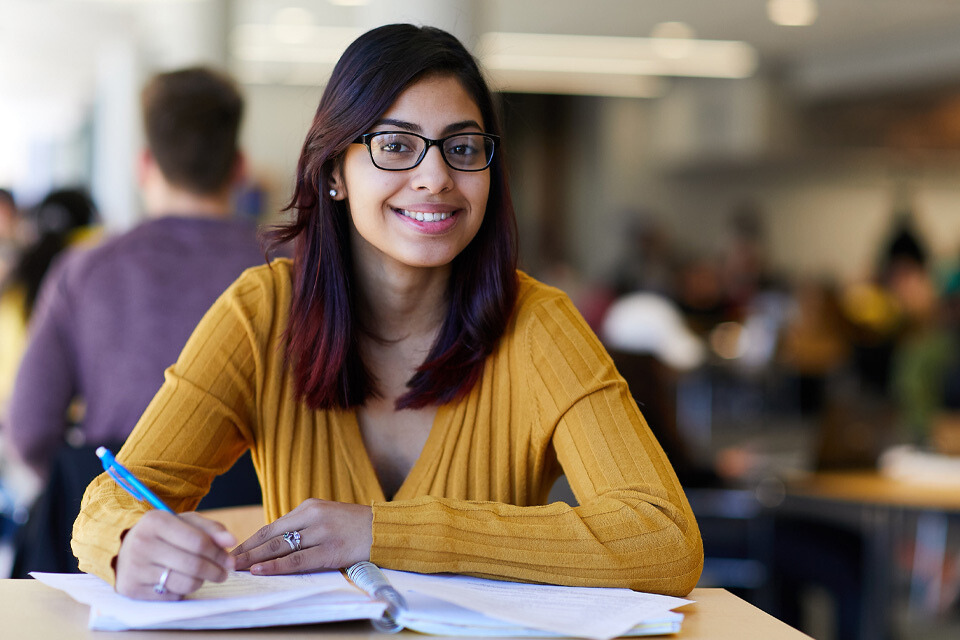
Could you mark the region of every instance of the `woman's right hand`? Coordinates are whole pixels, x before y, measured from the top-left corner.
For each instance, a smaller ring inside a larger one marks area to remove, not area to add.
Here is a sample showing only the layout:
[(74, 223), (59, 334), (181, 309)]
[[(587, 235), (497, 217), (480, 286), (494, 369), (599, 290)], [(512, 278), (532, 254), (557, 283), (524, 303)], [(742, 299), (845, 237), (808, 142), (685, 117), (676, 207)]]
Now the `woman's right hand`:
[[(236, 539), (219, 523), (205, 518), (194, 512), (176, 515), (160, 510), (153, 510), (146, 513), (124, 536), (116, 562), (116, 591), (124, 596), (145, 600), (177, 600), (197, 590), (206, 581), (223, 582), (235, 565), (235, 558), (226, 550), (236, 545)], [(168, 570), (162, 590), (158, 588), (164, 575)]]

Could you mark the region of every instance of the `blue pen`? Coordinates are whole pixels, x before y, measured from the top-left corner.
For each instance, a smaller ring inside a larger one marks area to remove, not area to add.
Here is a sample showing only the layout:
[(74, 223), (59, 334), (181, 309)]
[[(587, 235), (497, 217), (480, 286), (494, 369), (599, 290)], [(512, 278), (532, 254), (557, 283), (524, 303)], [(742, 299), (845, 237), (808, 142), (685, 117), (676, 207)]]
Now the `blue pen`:
[(155, 508), (172, 513), (176, 513), (166, 505), (147, 487), (117, 461), (109, 450), (101, 446), (96, 450), (96, 454), (101, 460), (104, 470), (125, 490), (138, 500), (149, 502)]

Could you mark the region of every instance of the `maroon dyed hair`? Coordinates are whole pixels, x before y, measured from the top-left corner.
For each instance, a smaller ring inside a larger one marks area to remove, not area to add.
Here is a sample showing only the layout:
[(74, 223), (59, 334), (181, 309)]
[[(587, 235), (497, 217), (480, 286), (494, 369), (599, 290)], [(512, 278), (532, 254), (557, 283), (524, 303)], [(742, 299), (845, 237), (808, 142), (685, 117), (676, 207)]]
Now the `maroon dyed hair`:
[[(294, 377), (296, 394), (314, 409), (357, 407), (376, 392), (375, 381), (360, 357), (355, 285), (349, 236), (350, 217), (344, 203), (335, 201), (326, 194), (335, 170), (352, 140), (369, 129), (409, 85), (428, 74), (448, 74), (457, 78), (478, 105), (487, 133), (501, 134), (492, 96), (473, 57), (453, 35), (435, 28), (396, 24), (376, 28), (362, 35), (348, 47), (336, 65), (321, 98), (298, 163), (294, 194), (287, 208), (296, 212), (293, 221), (272, 234), (276, 244), (294, 240), (294, 293), (287, 334), (286, 355)], [(491, 186), (484, 218), (474, 240), (453, 260), (449, 288), (450, 305), (434, 346), (396, 403), (398, 410), (445, 403), (468, 392), (480, 376), (485, 361), (504, 331), (517, 297), (517, 243), (516, 222), (500, 150), (491, 164)]]

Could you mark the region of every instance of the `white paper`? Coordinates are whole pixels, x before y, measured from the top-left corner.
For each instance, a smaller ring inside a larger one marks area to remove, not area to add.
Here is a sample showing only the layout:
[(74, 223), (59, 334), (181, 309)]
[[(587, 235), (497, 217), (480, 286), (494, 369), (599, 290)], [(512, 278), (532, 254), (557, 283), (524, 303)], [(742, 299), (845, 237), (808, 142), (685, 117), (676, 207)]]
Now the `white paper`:
[(634, 627), (645, 620), (662, 618), (669, 615), (671, 610), (691, 602), (681, 598), (636, 592), (626, 589), (573, 587), (502, 582), (456, 575), (430, 575), (384, 570), (385, 575), (398, 590), (419, 592), (504, 621), (527, 627), (549, 631), (563, 635), (605, 640), (626, 634)]
[[(384, 570), (385, 575), (407, 599), (410, 606), (399, 621), (419, 632), (464, 636), (575, 637), (605, 640), (618, 636), (677, 632), (683, 615), (670, 610), (691, 601), (683, 599), (635, 592), (625, 589), (575, 588), (514, 583), (450, 575), (430, 575)], [(253, 576), (244, 572), (232, 572), (225, 583), (208, 583), (182, 601), (168, 602), (135, 600), (118, 595), (111, 586), (93, 575), (32, 573), (35, 578), (91, 606), (90, 628), (106, 630), (141, 629), (212, 629), (274, 626), (378, 618), (386, 606), (369, 598), (337, 571), (291, 576)]]
[[(116, 593), (111, 586), (96, 576), (85, 574), (72, 574), (30, 573), (34, 578), (66, 593), (79, 602), (90, 605), (93, 615), (92, 624), (100, 617), (109, 618), (114, 625), (126, 625), (120, 628), (144, 628), (228, 613), (233, 615), (233, 627), (263, 626), (255, 623), (263, 609), (321, 593), (347, 588), (346, 597), (351, 597), (359, 602), (367, 599), (362, 593), (350, 587), (338, 571), (286, 576), (254, 576), (245, 572), (232, 572), (224, 583), (205, 583), (198, 591), (181, 601), (165, 602), (135, 600)], [(243, 616), (242, 612), (258, 611), (256, 616)]]
[[(544, 638), (571, 637), (571, 632), (559, 633), (503, 621), (463, 607), (414, 591), (408, 591), (404, 595), (409, 605), (409, 611), (401, 615), (401, 621), (407, 629), (427, 634), (450, 636)], [(627, 635), (661, 635), (679, 632), (684, 615), (680, 613), (669, 611), (648, 620), (630, 629)]]

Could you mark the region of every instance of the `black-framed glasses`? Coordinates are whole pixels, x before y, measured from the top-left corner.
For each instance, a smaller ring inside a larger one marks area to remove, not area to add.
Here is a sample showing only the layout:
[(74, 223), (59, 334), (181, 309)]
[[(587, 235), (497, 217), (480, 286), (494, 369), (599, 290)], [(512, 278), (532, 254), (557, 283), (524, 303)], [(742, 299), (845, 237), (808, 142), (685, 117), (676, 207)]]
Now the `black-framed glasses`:
[(422, 161), (431, 146), (437, 146), (446, 164), (453, 169), (467, 172), (482, 171), (491, 164), (499, 136), (485, 133), (458, 133), (436, 140), (408, 131), (380, 131), (361, 135), (352, 142), (367, 146), (372, 162), (377, 168), (389, 171), (402, 171), (414, 168)]

